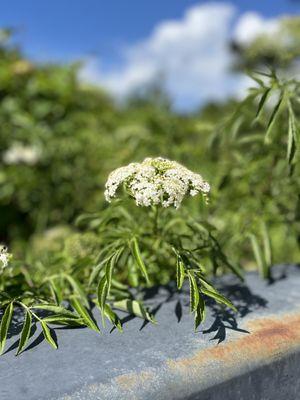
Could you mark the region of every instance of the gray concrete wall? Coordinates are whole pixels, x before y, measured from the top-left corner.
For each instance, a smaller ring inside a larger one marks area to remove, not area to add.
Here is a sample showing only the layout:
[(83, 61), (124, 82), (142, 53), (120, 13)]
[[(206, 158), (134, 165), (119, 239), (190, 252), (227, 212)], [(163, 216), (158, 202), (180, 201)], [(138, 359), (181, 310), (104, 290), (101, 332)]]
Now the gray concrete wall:
[[(155, 308), (158, 325), (146, 324), (141, 319), (124, 317), (124, 334), (106, 328), (101, 336), (88, 329), (55, 329), (59, 347), (57, 352), (41, 339), (40, 332), (36, 332), (28, 349), (18, 357), (14, 356), (17, 338), (14, 334), (19, 328), (17, 320), (8, 344), (8, 350), (0, 359), (0, 399), (7, 400), (120, 400), (163, 400), (168, 399), (235, 400), (300, 400), (300, 267), (278, 266), (275, 270), (275, 278), (272, 284), (265, 283), (254, 274), (248, 274), (245, 286), (231, 277), (224, 278), (221, 284), (223, 292), (229, 296), (238, 308), (237, 316), (211, 303), (206, 323), (195, 333), (193, 329), (193, 319), (188, 310), (188, 295), (184, 292), (179, 295), (173, 287), (160, 288), (154, 297), (149, 293), (149, 302)], [(95, 317), (100, 321), (99, 314), (95, 313)]]

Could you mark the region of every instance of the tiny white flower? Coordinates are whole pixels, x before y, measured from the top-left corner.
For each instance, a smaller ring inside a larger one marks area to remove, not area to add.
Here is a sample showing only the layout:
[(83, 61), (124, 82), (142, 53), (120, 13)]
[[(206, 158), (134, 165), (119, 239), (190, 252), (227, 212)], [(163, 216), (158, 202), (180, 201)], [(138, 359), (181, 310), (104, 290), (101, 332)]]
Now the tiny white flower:
[(105, 186), (105, 199), (109, 202), (115, 197), (119, 187), (123, 184), (125, 188), (135, 200), (138, 206), (148, 206), (161, 204), (164, 207), (175, 206), (173, 207), (178, 208), (186, 195), (195, 196), (201, 192), (205, 197), (210, 190), (209, 184), (203, 180), (202, 176), (193, 172), (176, 162), (159, 157), (157, 158), (147, 158), (141, 163), (132, 163), (127, 166), (116, 169), (109, 176)]
[(8, 253), (6, 246), (0, 245), (0, 263), (3, 265), (0, 265), (1, 268), (6, 268), (8, 265), (9, 261), (11, 258), (12, 257), (11, 254)]
[(21, 143), (17, 142), (16, 142), (4, 153), (3, 158), (4, 163), (9, 165), (20, 164), (34, 165), (39, 161), (40, 157), (40, 152), (38, 148), (34, 146), (27, 146)]

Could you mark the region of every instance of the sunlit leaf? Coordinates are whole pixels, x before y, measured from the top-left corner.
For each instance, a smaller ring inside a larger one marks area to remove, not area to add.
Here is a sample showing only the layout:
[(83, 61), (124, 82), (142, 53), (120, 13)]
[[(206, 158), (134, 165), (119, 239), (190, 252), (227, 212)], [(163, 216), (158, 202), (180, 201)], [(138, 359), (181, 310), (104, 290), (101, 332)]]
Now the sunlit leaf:
[(14, 306), (12, 301), (6, 308), (1, 320), (0, 329), (0, 353), (2, 353), (4, 349), (7, 337), (8, 330), (12, 319), (13, 312)]
[(82, 305), (78, 298), (74, 297), (72, 297), (70, 302), (72, 306), (83, 320), (88, 327), (97, 332), (100, 333), (100, 331), (98, 327), (91, 317), (86, 309), (83, 304)]
[(24, 321), (22, 329), (19, 343), (17, 353), (16, 351), (16, 355), (20, 354), (22, 352), (26, 345), (30, 336), (31, 329), (32, 319), (31, 313), (28, 311), (26, 311), (26, 315)]
[(201, 292), (209, 297), (213, 298), (215, 300), (219, 303), (223, 304), (227, 306), (235, 311), (237, 311), (236, 307), (234, 306), (232, 302), (215, 290), (213, 290), (213, 291), (203, 287), (201, 288)]
[(133, 256), (135, 259), (137, 264), (145, 278), (148, 283), (149, 281), (149, 279), (145, 264), (142, 258), (137, 240), (136, 238), (133, 238), (131, 244), (131, 248)]
[(191, 311), (196, 311), (197, 308), (199, 303), (199, 290), (197, 284), (196, 279), (193, 273), (193, 272), (188, 271), (188, 275), (190, 287), (190, 307)]
[(115, 327), (121, 332), (123, 332), (123, 330), (121, 322), (118, 316), (117, 315), (111, 308), (108, 304), (105, 304), (105, 307), (104, 312), (106, 316)]
[(103, 314), (107, 296), (108, 292), (107, 285), (107, 278), (105, 274), (100, 281), (99, 281), (97, 289), (97, 294), (98, 302), (100, 309), (102, 313)]
[(118, 301), (113, 303), (114, 308), (125, 311), (136, 316), (140, 318), (145, 319), (153, 323), (157, 323), (156, 322), (154, 318), (148, 310), (143, 306), (141, 302), (134, 300), (127, 299), (125, 300)]
[(50, 324), (51, 323), (57, 325), (61, 325), (78, 326), (85, 325), (85, 323), (82, 318), (76, 317), (78, 316), (70, 317), (66, 317), (65, 315), (57, 314), (55, 315), (53, 315), (43, 318), (43, 321)]
[(195, 313), (194, 320), (194, 329), (196, 330), (202, 321), (203, 322), (204, 322), (206, 315), (206, 310), (205, 303), (202, 297), (203, 296), (199, 296), (199, 302)]
[(55, 313), (55, 314), (59, 314), (64, 315), (64, 316), (73, 318), (76, 317), (72, 312), (61, 306), (57, 306), (52, 304), (48, 304), (38, 303), (40, 304), (35, 304), (30, 307), (30, 308), (43, 310)]
[(184, 265), (181, 259), (179, 258), (177, 258), (177, 264), (176, 262), (177, 271), (177, 275), (176, 273), (177, 279), (177, 285), (178, 289), (181, 289), (184, 281), (185, 275), (185, 270)]
[(41, 320), (40, 322), (43, 332), (45, 338), (48, 343), (55, 349), (57, 349), (57, 345), (53, 335), (50, 328), (48, 326), (45, 322)]

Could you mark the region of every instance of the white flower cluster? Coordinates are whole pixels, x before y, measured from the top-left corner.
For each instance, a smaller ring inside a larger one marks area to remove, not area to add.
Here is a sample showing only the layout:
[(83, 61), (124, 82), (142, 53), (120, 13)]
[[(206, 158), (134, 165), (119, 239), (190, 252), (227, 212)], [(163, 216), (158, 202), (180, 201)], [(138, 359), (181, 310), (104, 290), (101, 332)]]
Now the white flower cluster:
[(4, 163), (9, 164), (7, 165), (19, 164), (21, 163), (29, 165), (34, 165), (38, 162), (40, 157), (40, 153), (39, 151), (36, 147), (23, 145), (22, 143), (16, 142), (4, 153), (3, 158)]
[(0, 245), (0, 261), (2, 265), (0, 265), (0, 269), (1, 267), (2, 269), (8, 266), (9, 261), (11, 258), (11, 254), (8, 253), (6, 247), (2, 245)]
[(125, 190), (135, 199), (137, 206), (148, 206), (161, 204), (164, 207), (174, 206), (175, 208), (179, 207), (183, 199), (187, 195), (194, 196), (201, 192), (205, 197), (210, 190), (210, 185), (198, 174), (194, 173), (178, 163), (160, 157), (158, 158), (147, 158), (141, 163), (132, 163), (127, 166), (116, 169), (109, 176), (105, 186), (105, 198), (109, 203), (116, 195), (116, 193), (121, 184), (124, 184)]

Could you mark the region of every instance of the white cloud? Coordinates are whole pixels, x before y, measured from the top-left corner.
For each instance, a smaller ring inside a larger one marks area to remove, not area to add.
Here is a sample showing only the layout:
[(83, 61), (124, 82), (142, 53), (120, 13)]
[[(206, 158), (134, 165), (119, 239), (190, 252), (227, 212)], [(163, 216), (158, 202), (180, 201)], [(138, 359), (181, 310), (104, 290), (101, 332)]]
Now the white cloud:
[(236, 41), (242, 44), (247, 44), (254, 40), (258, 36), (262, 34), (271, 34), (275, 33), (278, 29), (279, 21), (278, 19), (265, 19), (258, 14), (254, 12), (248, 12), (241, 16), (239, 20), (236, 25), (233, 36)]
[(96, 60), (89, 61), (81, 72), (81, 78), (95, 82), (105, 87), (118, 97), (122, 98), (134, 90), (152, 82), (159, 76), (163, 76), (166, 89), (174, 101), (175, 108), (184, 109), (190, 109), (207, 100), (221, 100), (231, 95), (238, 95), (244, 92), (249, 80), (240, 75), (230, 72), (232, 57), (228, 45), (229, 40), (233, 35), (241, 40), (246, 40), (242, 33), (246, 26), (252, 37), (257, 32), (261, 33), (264, 20), (256, 14), (246, 14), (240, 18), (234, 31), (233, 24), (236, 13), (235, 7), (228, 3), (210, 3), (190, 7), (181, 19), (163, 22), (157, 25), (151, 35), (147, 38), (122, 50), (123, 61), (119, 64), (105, 72)]

